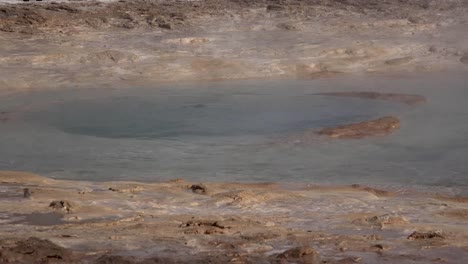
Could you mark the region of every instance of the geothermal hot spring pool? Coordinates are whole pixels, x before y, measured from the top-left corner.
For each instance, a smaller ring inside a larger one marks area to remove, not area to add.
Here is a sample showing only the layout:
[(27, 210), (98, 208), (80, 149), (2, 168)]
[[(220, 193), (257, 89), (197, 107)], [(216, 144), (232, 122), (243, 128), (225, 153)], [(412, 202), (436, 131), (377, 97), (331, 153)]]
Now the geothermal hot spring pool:
[[(159, 181), (180, 178), (196, 181), (256, 181), (331, 184), (357, 184), (434, 188), (442, 188), (468, 194), (468, 77), (458, 74), (439, 75), (351, 77), (316, 80), (258, 80), (169, 84), (160, 87), (115, 89), (103, 88), (24, 93), (0, 98), (0, 110), (6, 118), (0, 124), (0, 170), (18, 170), (29, 171), (53, 178), (104, 181), (112, 180)], [(321, 138), (307, 144), (276, 144), (278, 138), (310, 129), (316, 129), (378, 118), (390, 114), (401, 119), (401, 128), (390, 135), (354, 140), (341, 140)], [(353, 98), (322, 96), (316, 93), (336, 91), (371, 91), (418, 94), (427, 97), (427, 104), (407, 105), (399, 102)]]

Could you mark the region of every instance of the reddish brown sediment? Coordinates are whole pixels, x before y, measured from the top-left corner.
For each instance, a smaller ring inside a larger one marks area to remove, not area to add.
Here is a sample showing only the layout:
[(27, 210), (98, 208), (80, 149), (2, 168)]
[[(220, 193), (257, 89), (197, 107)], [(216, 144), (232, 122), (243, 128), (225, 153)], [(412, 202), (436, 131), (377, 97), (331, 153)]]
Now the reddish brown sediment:
[(411, 94), (390, 93), (372, 92), (330, 92), (328, 93), (318, 93), (317, 95), (329, 96), (344, 97), (362, 98), (365, 99), (381, 100), (394, 101), (404, 103), (409, 105), (413, 105), (423, 103), (427, 101), (425, 97), (421, 95)]
[(321, 140), (320, 136), (326, 136), (330, 138), (345, 139), (358, 139), (367, 137), (388, 135), (400, 127), (400, 122), (398, 118), (390, 116), (386, 116), (375, 120), (343, 125), (331, 128), (325, 128), (317, 131), (316, 129), (309, 129), (299, 133), (295, 133), (276, 138), (268, 144), (284, 144), (305, 145), (309, 145), (317, 142)]
[(398, 118), (391, 116), (387, 116), (374, 120), (368, 121), (350, 124), (340, 126), (332, 128), (326, 128), (318, 131), (316, 134), (326, 136), (330, 138), (347, 139), (358, 139), (367, 137), (376, 136), (386, 135), (391, 133), (400, 127), (400, 122)]
[(410, 234), (407, 238), (407, 239), (412, 240), (419, 240), (436, 239), (445, 239), (445, 236), (440, 232), (435, 231), (423, 232), (414, 231), (414, 232)]

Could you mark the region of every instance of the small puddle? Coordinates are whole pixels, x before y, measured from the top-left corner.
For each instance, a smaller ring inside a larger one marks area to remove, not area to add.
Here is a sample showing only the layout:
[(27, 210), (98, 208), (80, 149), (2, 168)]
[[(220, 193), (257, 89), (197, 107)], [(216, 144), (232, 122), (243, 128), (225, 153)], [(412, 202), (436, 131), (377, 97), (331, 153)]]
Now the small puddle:
[(61, 214), (50, 212), (52, 213), (33, 213), (24, 215), (20, 215), (16, 214), (12, 216), (21, 220), (17, 220), (13, 222), (8, 223), (11, 224), (21, 224), (26, 225), (47, 226), (51, 226), (64, 224), (63, 218)]

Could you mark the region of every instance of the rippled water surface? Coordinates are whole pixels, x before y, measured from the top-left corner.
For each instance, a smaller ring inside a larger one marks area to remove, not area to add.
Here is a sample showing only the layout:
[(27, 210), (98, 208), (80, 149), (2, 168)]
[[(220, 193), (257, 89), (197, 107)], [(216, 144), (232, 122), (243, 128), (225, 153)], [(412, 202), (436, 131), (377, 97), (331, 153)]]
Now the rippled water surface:
[[(92, 89), (30, 93), (0, 98), (0, 109), (10, 120), (0, 122), (0, 170), (26, 170), (57, 178), (92, 180), (164, 180), (176, 178), (205, 181), (277, 181), (343, 184), (351, 183), (432, 186), (442, 186), (467, 190), (468, 179), (468, 78), (460, 74), (406, 76), (404, 77), (349, 77), (338, 79), (313, 80), (237, 81), (170, 85), (164, 87), (115, 89)], [(395, 115), (401, 119), (401, 128), (390, 136), (355, 140), (333, 140), (321, 139), (306, 145), (274, 144), (275, 139), (302, 131), (377, 118), (386, 115)], [(373, 91), (421, 94), (427, 97), (429, 103), (413, 106), (395, 102), (321, 96), (314, 93), (332, 91)]]

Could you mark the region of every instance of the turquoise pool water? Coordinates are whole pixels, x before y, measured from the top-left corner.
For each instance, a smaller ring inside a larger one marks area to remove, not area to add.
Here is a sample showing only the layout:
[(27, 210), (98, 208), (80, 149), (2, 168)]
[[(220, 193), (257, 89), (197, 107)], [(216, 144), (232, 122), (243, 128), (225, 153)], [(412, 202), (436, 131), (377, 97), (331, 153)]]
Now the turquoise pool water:
[[(11, 113), (10, 121), (0, 123), (0, 170), (26, 170), (57, 178), (100, 181), (115, 180), (157, 181), (178, 178), (201, 181), (277, 181), (331, 184), (346, 184), (353, 183), (404, 186), (436, 186), (456, 189), (464, 193), (468, 186), (468, 78), (461, 74), (380, 77), (358, 76), (320, 80), (235, 81), (187, 84), (121, 89), (88, 89), (30, 93), (0, 98), (0, 111)], [(321, 140), (305, 145), (271, 144), (276, 138), (306, 130), (371, 119), (393, 114), (401, 119), (401, 128), (389, 136), (355, 140)], [(373, 91), (421, 94), (427, 97), (427, 104), (411, 106), (396, 102), (320, 96), (315, 93), (327, 91)]]

